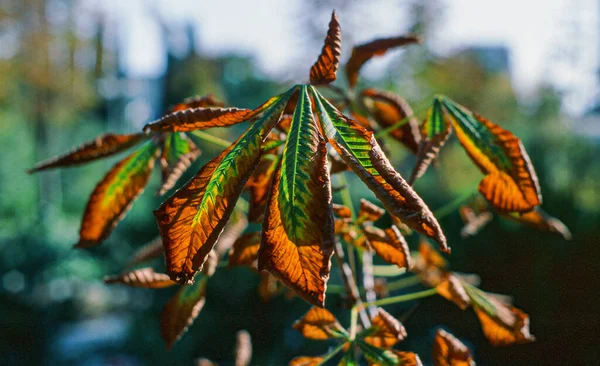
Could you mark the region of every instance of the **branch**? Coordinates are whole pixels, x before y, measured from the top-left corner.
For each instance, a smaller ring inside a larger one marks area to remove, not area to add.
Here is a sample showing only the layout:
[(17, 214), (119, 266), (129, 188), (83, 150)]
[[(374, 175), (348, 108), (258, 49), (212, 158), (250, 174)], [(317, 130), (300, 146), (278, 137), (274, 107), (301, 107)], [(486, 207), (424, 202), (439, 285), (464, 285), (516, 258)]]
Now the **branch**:
[(358, 288), (351, 271), (349, 265), (345, 262), (343, 248), (339, 240), (335, 239), (335, 255), (336, 261), (340, 269), (340, 273), (349, 297), (353, 304), (353, 307), (358, 307), (361, 322), (364, 328), (370, 327), (370, 320), (362, 304)]

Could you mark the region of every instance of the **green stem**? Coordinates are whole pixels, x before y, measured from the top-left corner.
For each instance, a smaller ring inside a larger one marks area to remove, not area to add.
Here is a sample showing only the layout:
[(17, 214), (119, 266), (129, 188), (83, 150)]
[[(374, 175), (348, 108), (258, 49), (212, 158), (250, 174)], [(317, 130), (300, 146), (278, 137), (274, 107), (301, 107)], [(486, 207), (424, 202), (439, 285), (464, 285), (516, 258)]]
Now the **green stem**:
[(203, 131), (195, 131), (191, 132), (191, 134), (196, 137), (204, 141), (226, 148), (231, 147), (229, 146), (233, 143), (231, 142), (226, 140), (212, 135)]
[(416, 116), (428, 108), (431, 104), (430, 100), (426, 105), (420, 105), (419, 108), (415, 109), (412, 114), (409, 115), (399, 121), (398, 122), (378, 131), (374, 134), (375, 138), (379, 138), (384, 137), (394, 130), (401, 127), (407, 123), (408, 123), (410, 119)]
[(444, 217), (450, 214), (460, 207), (466, 200), (473, 196), (473, 192), (468, 192), (460, 196), (438, 209), (434, 210), (434, 216), (439, 220)]
[(436, 295), (438, 291), (434, 288), (429, 289), (418, 292), (380, 299), (372, 302), (366, 302), (361, 305), (364, 306), (380, 306), (392, 304), (397, 303), (410, 301), (431, 296)]
[(412, 286), (420, 283), (421, 281), (418, 276), (411, 276), (406, 278), (405, 278), (394, 281), (387, 284), (387, 290), (390, 292), (398, 290)]
[(331, 359), (336, 355), (344, 348), (345, 344), (346, 343), (342, 343), (332, 351), (326, 355), (324, 357), (320, 363), (317, 365), (324, 365)]
[[(342, 187), (340, 193), (343, 205), (344, 205), (350, 209), (352, 221), (356, 219), (356, 213), (354, 208), (352, 199), (346, 178), (344, 173), (342, 173), (337, 175), (338, 184)], [(356, 274), (357, 272), (356, 267), (355, 250), (352, 245), (348, 245), (348, 260), (352, 274), (352, 275), (356, 280)]]
[(356, 306), (354, 306), (351, 310), (351, 320), (350, 325), (351, 323), (350, 332), (350, 339), (353, 340), (355, 339), (357, 327), (358, 317), (358, 310)]

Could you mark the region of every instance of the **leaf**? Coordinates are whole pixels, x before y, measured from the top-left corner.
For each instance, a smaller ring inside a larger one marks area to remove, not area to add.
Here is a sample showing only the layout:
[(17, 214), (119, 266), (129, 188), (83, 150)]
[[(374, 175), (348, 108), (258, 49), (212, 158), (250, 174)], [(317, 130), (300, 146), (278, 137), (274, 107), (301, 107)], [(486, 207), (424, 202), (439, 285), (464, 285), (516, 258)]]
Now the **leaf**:
[(176, 281), (189, 283), (198, 269), (202, 266), (207, 254), (211, 251), (231, 214), (246, 182), (260, 160), (262, 152), (260, 145), (269, 132), (277, 122), (287, 101), (290, 91), (265, 113), (261, 118), (254, 122), (242, 136), (228, 148), (202, 168), (195, 177), (160, 206), (154, 213), (165, 249), (167, 272)]
[(335, 216), (336, 216), (343, 219), (350, 218), (352, 217), (352, 213), (350, 209), (346, 206), (334, 203), (332, 206), (333, 211)]
[(460, 142), (469, 156), (480, 169), (486, 175), (479, 185), (479, 192), (498, 210), (504, 212), (522, 212), (532, 210), (535, 206), (540, 205), (542, 200), (537, 176), (531, 163), (529, 157), (520, 140), (509, 131), (505, 130), (471, 111), (445, 97), (443, 103), (451, 116), (451, 120)]
[(435, 287), (438, 293), (439, 294), (448, 300), (453, 302), (462, 310), (468, 308), (471, 303), (470, 299), (467, 293), (460, 280), (455, 276), (451, 272), (445, 275), (443, 280)]
[(358, 337), (374, 347), (388, 349), (394, 346), (398, 342), (403, 340), (407, 335), (405, 328), (397, 319), (381, 308), (378, 308), (378, 314), (373, 318), (371, 327), (362, 332)]
[(434, 98), (432, 106), (428, 110), (427, 117), (422, 127), (421, 132), (422, 139), (420, 141), (417, 153), (417, 160), (409, 181), (411, 185), (424, 174), (429, 166), (437, 157), (441, 149), (448, 139), (451, 133), (451, 122), (447, 112), (443, 106), (440, 98)]
[(38, 163), (32, 168), (27, 171), (29, 174), (40, 171), (49, 169), (83, 164), (92, 161), (113, 155), (126, 150), (146, 139), (147, 135), (143, 133), (135, 134), (105, 134), (98, 137), (94, 140), (83, 144), (75, 148), (71, 152)]
[(115, 276), (106, 276), (103, 281), (108, 284), (125, 284), (134, 287), (151, 288), (155, 289), (169, 287), (175, 285), (176, 283), (170, 279), (168, 275), (161, 273), (156, 273), (153, 268), (149, 267), (138, 269)]
[(181, 103), (177, 104), (170, 109), (170, 112), (174, 112), (186, 109), (200, 108), (211, 107), (223, 107), (224, 103), (214, 98), (213, 94), (208, 94), (204, 96), (198, 96), (187, 98)]
[(274, 157), (271, 155), (266, 155), (260, 161), (256, 169), (247, 182), (246, 187), (250, 194), (248, 218), (251, 222), (261, 222), (263, 218), (270, 188), (274, 173), (279, 163), (281, 158), (280, 156)]
[(181, 176), (200, 155), (201, 153), (195, 144), (183, 133), (171, 133), (166, 139), (163, 149), (162, 155), (160, 160), (162, 169), (162, 184), (156, 195), (162, 195), (172, 188)]
[(408, 246), (405, 239), (398, 230), (396, 226), (394, 224), (389, 228), (384, 230), (376, 227), (370, 226), (363, 227), (363, 231), (366, 237), (368, 245), (377, 253), (377, 255), (387, 262), (396, 265), (401, 268), (411, 269), (412, 265), (412, 260)]
[(128, 266), (133, 266), (146, 261), (162, 256), (164, 253), (163, 245), (162, 244), (162, 240), (160, 236), (159, 236), (154, 239), (140, 248), (136, 250), (132, 258), (128, 264)]
[(563, 222), (547, 213), (538, 206), (534, 210), (527, 212), (520, 213), (516, 212), (505, 214), (503, 216), (513, 220), (527, 225), (542, 231), (546, 231), (558, 234), (566, 240), (572, 240), (572, 235), (568, 227)]
[(470, 349), (459, 340), (451, 334), (442, 329), (438, 329), (435, 336), (433, 346), (433, 360), (435, 366), (475, 366), (475, 363), (472, 358)]
[(495, 346), (503, 346), (533, 342), (536, 338), (530, 333), (529, 326), (529, 316), (521, 310), (501, 301), (499, 297), (480, 290), (473, 286), (463, 283), (463, 285), (470, 299), (474, 309), (480, 321), (484, 334), (490, 343)]
[(389, 212), (417, 231), (437, 241), (441, 250), (449, 252), (445, 237), (437, 221), (425, 203), (394, 169), (381, 150), (373, 135), (355, 122), (345, 117), (338, 111), (312, 87), (310, 88), (314, 96), (321, 127), (328, 140), (342, 158), (373, 192)]
[(259, 270), (267, 270), (307, 301), (323, 307), (326, 287), (330, 269), (330, 258), (333, 252), (334, 236), (331, 190), (326, 164), (326, 148), (312, 116), (310, 100), (306, 91), (306, 86), (302, 86), (294, 117), (284, 149), (282, 159), (275, 174), (263, 224), (262, 241), (257, 262)]
[(461, 206), (459, 210), (462, 219), (465, 224), (461, 230), (461, 237), (464, 238), (475, 235), (492, 220), (493, 216), (491, 212), (484, 211), (476, 214), (473, 209), (467, 206)]
[(341, 30), (336, 13), (333, 10), (328, 30), (321, 53), (315, 63), (310, 70), (310, 83), (314, 85), (325, 85), (335, 81), (341, 53)]
[(81, 248), (88, 248), (100, 244), (110, 233), (117, 224), (126, 214), (135, 200), (143, 191), (151, 175), (157, 153), (157, 148), (153, 141), (149, 141), (133, 153), (115, 165), (96, 186), (88, 201), (83, 217), (80, 230), (80, 239), (76, 247)]
[(370, 366), (395, 366), (399, 365), (414, 366), (423, 366), (417, 354), (409, 352), (403, 352), (395, 350), (381, 349), (359, 340), (357, 344), (365, 356)]
[(249, 366), (252, 356), (252, 343), (250, 334), (245, 330), (241, 330), (236, 333), (235, 361), (235, 366)]
[(401, 97), (393, 93), (387, 91), (374, 89), (366, 89), (360, 94), (363, 98), (363, 102), (379, 126), (386, 128), (404, 121), (402, 126), (392, 130), (389, 134), (395, 139), (410, 149), (413, 153), (417, 153), (418, 148), (421, 140), (421, 135), (419, 131), (419, 122), (408, 102)]
[(301, 333), (305, 338), (317, 340), (334, 339), (347, 339), (349, 336), (345, 329), (342, 327), (333, 314), (332, 314), (326, 309), (313, 306), (303, 317), (295, 322), (292, 327)]
[[(148, 124), (144, 127), (144, 131), (183, 132), (198, 130), (203, 130), (215, 127), (225, 127), (240, 123), (254, 118), (273, 107), (281, 102), (283, 94), (271, 98), (260, 106), (252, 110), (248, 109), (230, 108), (195, 108), (176, 111)], [(288, 95), (289, 91), (284, 95)]]
[(199, 314), (205, 303), (206, 290), (208, 277), (203, 277), (192, 285), (183, 285), (165, 306), (161, 316), (161, 331), (162, 337), (167, 344), (167, 349), (170, 349), (173, 345), (187, 330), (192, 324)]
[(410, 352), (405, 352), (391, 349), (386, 351), (387, 354), (391, 353), (395, 358), (394, 362), (396, 362), (392, 364), (371, 362), (368, 357), (367, 360), (370, 361), (369, 366), (388, 365), (392, 365), (415, 366), (421, 366), (423, 365), (420, 359), (417, 354)]
[(357, 224), (360, 224), (364, 222), (375, 222), (385, 214), (385, 210), (374, 204), (365, 199), (361, 199), (359, 212), (357, 220)]
[(252, 267), (255, 267), (255, 263), (257, 259), (261, 236), (260, 232), (251, 232), (243, 235), (235, 241), (228, 257), (228, 264), (229, 268), (236, 266), (244, 265)]
[(346, 65), (346, 74), (350, 88), (354, 88), (357, 82), (360, 69), (370, 59), (375, 56), (382, 56), (391, 48), (407, 45), (415, 43), (420, 43), (421, 39), (417, 36), (411, 35), (403, 36), (379, 39), (357, 46), (353, 48), (351, 56)]
[(273, 298), (281, 293), (281, 289), (284, 288), (280, 281), (274, 276), (267, 272), (260, 272), (260, 280), (258, 290), (259, 295), (264, 302), (269, 302)]
[(349, 348), (346, 352), (343, 357), (338, 364), (338, 366), (358, 366), (359, 364), (357, 359), (356, 358), (356, 352), (354, 347), (349, 347)]
[(289, 366), (319, 366), (324, 359), (324, 357), (320, 356), (316, 357), (302, 356), (294, 358), (291, 362), (290, 360)]

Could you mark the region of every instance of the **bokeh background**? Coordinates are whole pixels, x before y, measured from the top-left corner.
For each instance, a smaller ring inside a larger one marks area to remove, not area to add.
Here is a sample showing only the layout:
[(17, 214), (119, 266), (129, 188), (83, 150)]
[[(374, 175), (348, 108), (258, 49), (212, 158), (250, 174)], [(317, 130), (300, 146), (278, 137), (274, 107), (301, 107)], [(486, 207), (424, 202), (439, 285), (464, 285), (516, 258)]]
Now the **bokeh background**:
[[(304, 340), (289, 325), (310, 307), (301, 300), (279, 297), (265, 304), (257, 294), (258, 275), (247, 269), (219, 270), (209, 284), (207, 304), (191, 329), (169, 353), (160, 338), (159, 315), (173, 289), (155, 291), (103, 285), (103, 275), (118, 273), (134, 250), (158, 235), (151, 212), (162, 200), (152, 194), (158, 186), (158, 175), (106, 243), (92, 250), (73, 250), (88, 193), (116, 160), (112, 159), (77, 168), (27, 175), (24, 171), (35, 163), (107, 131), (132, 132), (161, 114), (169, 106), (186, 97), (209, 92), (235, 106), (250, 108), (308, 78), (308, 69), (319, 53), (332, 7), (338, 11), (343, 31), (345, 61), (353, 45), (378, 37), (414, 32), (425, 36), (425, 44), (391, 52), (366, 66), (360, 83), (396, 91), (418, 108), (442, 92), (521, 136), (540, 178), (545, 210), (564, 221), (574, 234), (571, 242), (496, 218), (477, 237), (460, 239), (461, 220), (456, 211), (440, 220), (453, 249), (450, 261), (454, 270), (480, 274), (485, 290), (513, 295), (516, 305), (531, 314), (531, 329), (538, 342), (528, 345), (494, 349), (485, 341), (473, 311), (462, 311), (442, 298), (424, 299), (405, 323), (410, 337), (399, 347), (419, 353), (424, 363), (431, 363), (431, 344), (436, 327), (443, 326), (471, 346), (480, 365), (593, 364), (599, 358), (600, 314), (600, 97), (600, 3), (596, 0), (501, 1), (451, 0), (304, 1), (84, 0), (0, 0), (0, 364), (132, 365), (191, 364), (201, 355), (225, 365), (231, 364), (236, 330), (247, 328), (254, 340), (253, 365), (284, 365), (295, 356), (323, 354), (330, 344)], [(440, 207), (468, 192), (475, 192), (481, 176), (453, 138), (442, 153), (439, 168), (430, 170), (415, 187), (433, 209)], [(414, 160), (401, 146), (391, 141), (386, 144), (395, 167), (407, 176)], [(349, 180), (356, 200), (373, 197), (357, 179)], [(206, 145), (192, 172), (217, 153), (220, 147)], [(414, 304), (388, 306), (390, 313), (399, 316)], [(234, 139), (242, 127), (217, 132), (221, 138)], [(335, 311), (343, 299), (330, 294), (327, 306)], [(337, 312), (343, 324), (348, 322), (347, 312)], [(333, 272), (332, 283), (339, 283), (339, 277)]]

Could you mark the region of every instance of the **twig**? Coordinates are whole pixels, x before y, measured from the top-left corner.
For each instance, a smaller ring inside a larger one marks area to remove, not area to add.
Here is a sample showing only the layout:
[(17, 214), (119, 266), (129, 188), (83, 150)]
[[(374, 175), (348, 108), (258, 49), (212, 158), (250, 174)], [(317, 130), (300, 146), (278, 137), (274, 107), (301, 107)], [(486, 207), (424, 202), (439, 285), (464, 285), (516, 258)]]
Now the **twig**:
[(366, 328), (370, 326), (370, 320), (362, 304), (358, 288), (350, 269), (349, 265), (345, 261), (342, 244), (336, 238), (335, 243), (335, 256), (337, 264), (340, 268), (340, 272), (349, 297), (353, 304), (353, 307), (360, 306), (359, 311), (360, 318), (362, 325)]
[[(362, 266), (363, 282), (363, 286), (366, 292), (366, 302), (372, 302), (377, 300), (377, 296), (374, 289), (373, 259), (373, 254), (368, 250), (364, 250), (362, 254)], [(368, 311), (372, 318), (377, 315), (377, 306), (369, 306)]]

